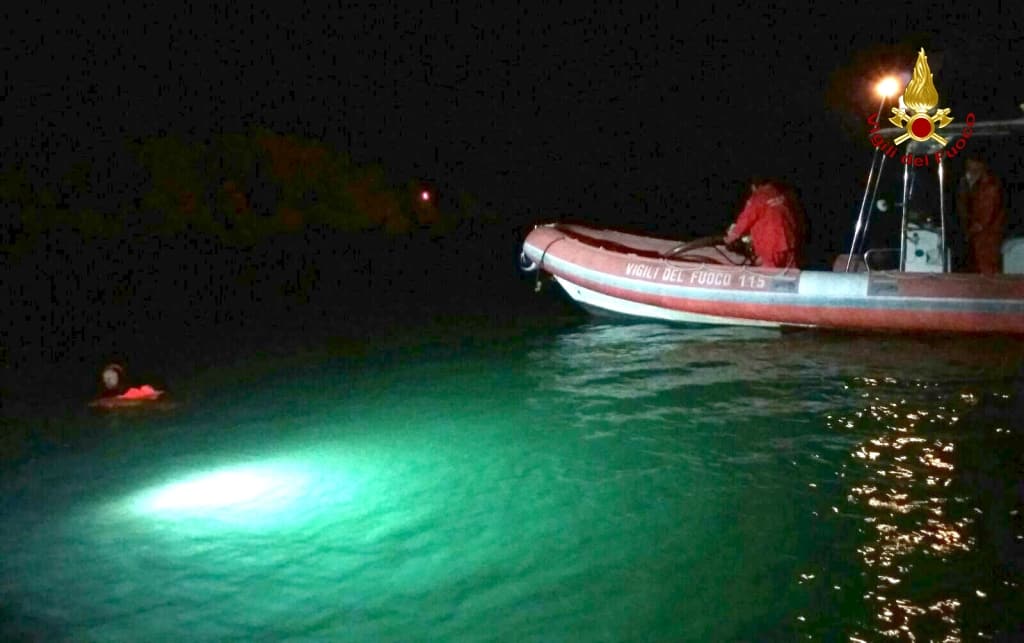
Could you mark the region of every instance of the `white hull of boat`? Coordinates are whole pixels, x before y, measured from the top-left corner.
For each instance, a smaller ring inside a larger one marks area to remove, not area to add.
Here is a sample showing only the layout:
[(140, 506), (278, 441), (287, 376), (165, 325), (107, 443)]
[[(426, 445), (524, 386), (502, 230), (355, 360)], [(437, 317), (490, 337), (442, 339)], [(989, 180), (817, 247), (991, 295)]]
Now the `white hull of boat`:
[(766, 321), (707, 315), (659, 307), (610, 296), (571, 282), (555, 275), (555, 280), (575, 302), (590, 310), (624, 316), (645, 319), (654, 319), (682, 323), (714, 325), (746, 326), (770, 328), (779, 328), (780, 324)]

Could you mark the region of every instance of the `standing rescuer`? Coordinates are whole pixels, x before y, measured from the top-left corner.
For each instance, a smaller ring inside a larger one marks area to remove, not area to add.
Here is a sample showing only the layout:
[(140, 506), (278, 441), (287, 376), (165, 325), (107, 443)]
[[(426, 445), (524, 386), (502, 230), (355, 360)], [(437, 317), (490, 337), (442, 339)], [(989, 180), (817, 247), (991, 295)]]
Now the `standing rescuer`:
[(725, 243), (730, 246), (749, 234), (758, 266), (781, 268), (798, 266), (803, 241), (804, 227), (802, 210), (793, 195), (770, 182), (754, 181), (751, 186), (752, 191), (736, 221), (729, 228), (725, 237)]
[(963, 229), (966, 233), (968, 245), (967, 266), (970, 271), (985, 274), (996, 274), (1001, 272), (1001, 249), (1006, 221), (1001, 181), (993, 174), (985, 161), (978, 157), (969, 157), (966, 162), (964, 174), (958, 196), (958, 212)]

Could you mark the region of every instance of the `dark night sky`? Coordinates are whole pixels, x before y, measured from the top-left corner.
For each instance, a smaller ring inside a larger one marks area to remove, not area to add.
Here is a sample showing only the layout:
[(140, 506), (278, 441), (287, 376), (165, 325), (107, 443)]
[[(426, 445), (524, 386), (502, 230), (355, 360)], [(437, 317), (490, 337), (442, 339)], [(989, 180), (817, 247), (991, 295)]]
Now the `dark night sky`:
[(802, 190), (810, 216), (838, 217), (845, 226), (870, 155), (852, 143), (852, 133), (877, 104), (863, 83), (889, 61), (903, 61), (908, 72), (917, 46), (926, 46), (941, 98), (958, 112), (1012, 118), (1024, 96), (1024, 8), (1018, 3), (899, 3), (735, 4), (636, 3), (644, 8), (549, 1), (517, 9), (506, 3), (377, 8), (275, 2), (272, 10), (236, 2), (219, 9), (137, 1), (129, 7), (0, 8), (3, 64), (0, 129), (8, 155), (56, 167), (68, 160), (64, 149), (87, 158), (100, 156), (105, 144), (164, 131), (197, 137), (256, 125), (323, 138), (349, 150), (357, 161), (381, 161), (396, 178), (418, 176), (435, 180), (450, 193), (464, 189), (518, 221), (566, 216), (639, 226), (675, 225), (679, 232), (705, 232), (727, 223), (740, 189), (752, 174), (786, 177)]

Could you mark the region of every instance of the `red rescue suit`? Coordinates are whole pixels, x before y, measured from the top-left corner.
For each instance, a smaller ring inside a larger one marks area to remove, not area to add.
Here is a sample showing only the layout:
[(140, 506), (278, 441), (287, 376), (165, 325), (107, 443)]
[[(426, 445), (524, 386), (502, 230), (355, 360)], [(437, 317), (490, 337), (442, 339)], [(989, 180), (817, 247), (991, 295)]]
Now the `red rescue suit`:
[(752, 237), (753, 249), (758, 259), (758, 265), (765, 267), (794, 267), (798, 265), (803, 233), (803, 222), (799, 206), (777, 188), (768, 183), (755, 188), (737, 219), (725, 238), (725, 243), (730, 244), (748, 234)]
[(966, 230), (969, 245), (968, 266), (971, 271), (986, 274), (996, 274), (1001, 272), (1001, 249), (1006, 221), (1001, 182), (995, 175), (985, 170), (963, 196), (961, 216), (965, 217), (964, 226)]

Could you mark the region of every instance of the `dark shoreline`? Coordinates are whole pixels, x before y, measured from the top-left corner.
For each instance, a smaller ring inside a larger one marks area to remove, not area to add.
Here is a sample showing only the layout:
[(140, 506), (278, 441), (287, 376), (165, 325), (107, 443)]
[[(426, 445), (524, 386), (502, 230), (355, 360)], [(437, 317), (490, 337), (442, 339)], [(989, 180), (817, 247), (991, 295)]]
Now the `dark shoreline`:
[(422, 232), (397, 237), (380, 233), (348, 234), (316, 229), (270, 238), (248, 246), (231, 246), (200, 234), (87, 240), (73, 231), (54, 231), (36, 241), (27, 253), (9, 255), (4, 271), (10, 324), (0, 345), (0, 417), (52, 408), (54, 399), (86, 399), (96, 391), (96, 374), (107, 360), (124, 360), (134, 381), (148, 381), (173, 387), (172, 375), (208, 367), (221, 361), (320, 347), (358, 351), (361, 344), (422, 327), (452, 325), (459, 319), (487, 319), (497, 327), (508, 326), (518, 315), (576, 314), (562, 297), (534, 294), (534, 276), (519, 271), (517, 259), (522, 230), (496, 226), (489, 228), (465, 228), (441, 237)]

